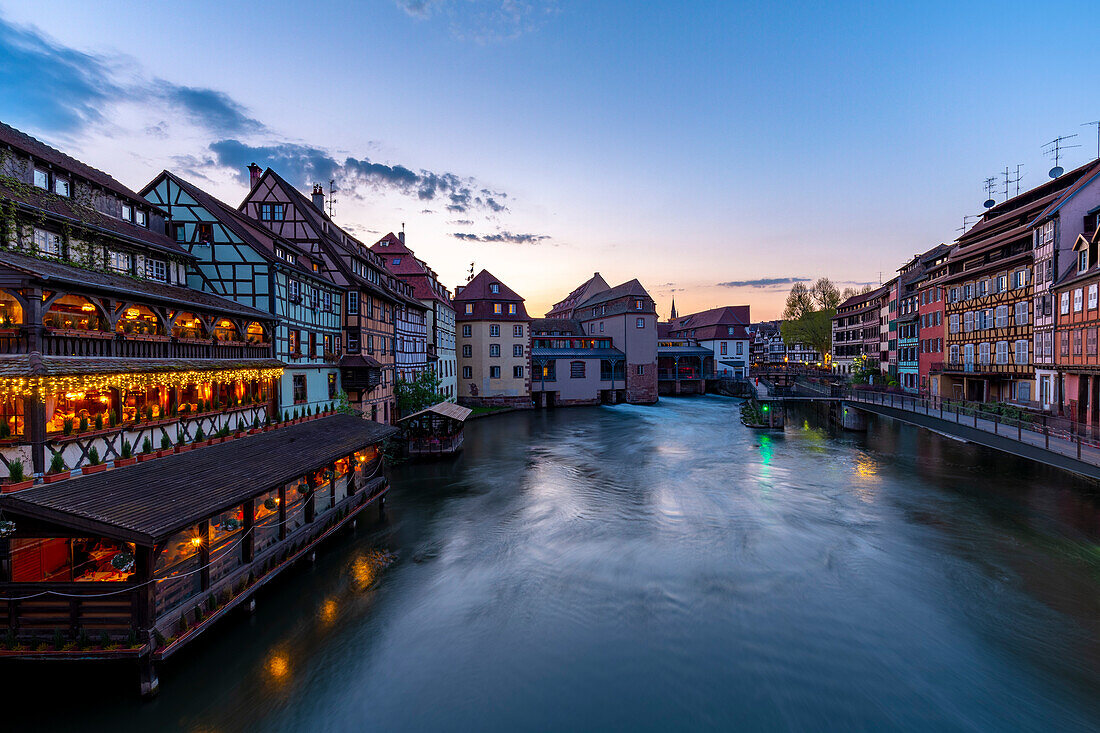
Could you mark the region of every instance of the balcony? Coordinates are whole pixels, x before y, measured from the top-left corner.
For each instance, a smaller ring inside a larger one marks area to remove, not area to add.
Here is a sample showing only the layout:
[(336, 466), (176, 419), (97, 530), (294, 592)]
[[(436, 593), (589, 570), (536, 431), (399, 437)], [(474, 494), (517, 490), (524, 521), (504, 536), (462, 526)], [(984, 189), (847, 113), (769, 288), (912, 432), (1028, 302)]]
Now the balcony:
[[(265, 342), (221, 341), (150, 335), (135, 335), (71, 329), (45, 329), (40, 340), (40, 351), (43, 355), (97, 357), (217, 359), (262, 359), (271, 357), (271, 345)], [(14, 354), (29, 352), (30, 339), (25, 329), (5, 329), (0, 338), (0, 353)]]

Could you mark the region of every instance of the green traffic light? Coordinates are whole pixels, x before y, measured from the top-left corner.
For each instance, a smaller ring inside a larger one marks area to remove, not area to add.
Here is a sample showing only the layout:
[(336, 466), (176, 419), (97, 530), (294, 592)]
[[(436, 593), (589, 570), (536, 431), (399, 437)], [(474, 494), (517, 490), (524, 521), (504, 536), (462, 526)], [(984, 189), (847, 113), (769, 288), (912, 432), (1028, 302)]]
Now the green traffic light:
[(766, 413), (769, 409), (769, 405), (767, 404), (763, 404), (762, 406), (762, 410)]

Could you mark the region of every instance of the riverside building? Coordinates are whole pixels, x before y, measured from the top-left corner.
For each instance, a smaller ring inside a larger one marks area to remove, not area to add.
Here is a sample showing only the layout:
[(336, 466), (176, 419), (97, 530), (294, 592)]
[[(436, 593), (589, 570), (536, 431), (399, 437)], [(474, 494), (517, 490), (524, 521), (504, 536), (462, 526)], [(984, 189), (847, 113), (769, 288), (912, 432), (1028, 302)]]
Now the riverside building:
[(531, 320), (524, 307), (524, 299), (486, 270), (482, 270), (466, 284), (455, 288), (455, 301), (459, 374), (458, 401), (465, 406), (474, 407), (490, 406), (528, 408), (532, 407), (528, 324)]

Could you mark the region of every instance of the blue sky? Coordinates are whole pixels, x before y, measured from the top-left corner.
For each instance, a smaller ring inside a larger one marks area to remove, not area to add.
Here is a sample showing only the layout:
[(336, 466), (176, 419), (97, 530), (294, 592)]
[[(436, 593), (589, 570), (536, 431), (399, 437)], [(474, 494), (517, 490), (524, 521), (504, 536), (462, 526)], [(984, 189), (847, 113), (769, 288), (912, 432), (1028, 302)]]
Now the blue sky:
[(749, 302), (755, 318), (776, 317), (791, 278), (827, 276), (856, 285), (888, 276), (910, 256), (956, 236), (964, 215), (980, 212), (984, 178), (1022, 162), (1025, 186), (1041, 183), (1049, 166), (1041, 145), (1057, 135), (1079, 133), (1082, 147), (1067, 151), (1067, 169), (1096, 155), (1096, 131), (1080, 124), (1100, 117), (1096, 8), (1084, 3), (802, 4), (583, 2), (568, 0), (383, 0), (355, 3), (273, 1), (242, 8), (230, 3), (0, 2), (0, 119), (58, 145), (137, 188), (168, 167), (235, 204), (244, 193), (240, 177), (247, 162), (271, 163), (303, 184), (335, 175), (340, 189), (337, 219), (368, 241), (406, 222), (410, 244), (453, 287), (471, 263), (488, 268), (527, 297), (536, 314), (598, 269), (611, 283), (639, 276), (665, 313), (674, 294), (680, 311)]

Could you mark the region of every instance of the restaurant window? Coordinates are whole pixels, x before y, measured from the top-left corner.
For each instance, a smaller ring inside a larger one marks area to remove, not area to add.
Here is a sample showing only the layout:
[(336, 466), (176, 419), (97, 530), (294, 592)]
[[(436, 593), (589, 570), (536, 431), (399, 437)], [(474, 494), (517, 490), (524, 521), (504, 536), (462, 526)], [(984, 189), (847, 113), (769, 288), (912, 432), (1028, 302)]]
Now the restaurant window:
[(142, 305), (131, 305), (124, 309), (116, 325), (116, 332), (131, 335), (164, 335), (164, 330), (159, 319), (150, 309)]
[(49, 328), (71, 330), (102, 330), (106, 322), (100, 318), (98, 308), (92, 303), (83, 297), (72, 295), (64, 295), (53, 302), (43, 318), (43, 325)]
[(243, 563), (242, 545), (243, 531), (243, 506), (238, 505), (220, 513), (211, 518), (208, 523), (209, 573), (211, 584), (230, 574)]
[(205, 329), (200, 319), (193, 312), (181, 312), (173, 319), (172, 336), (176, 338), (193, 339), (201, 339), (205, 338)]
[(239, 331), (236, 325), (228, 319), (221, 319), (215, 323), (214, 334), (215, 339), (219, 341), (230, 342), (238, 342), (241, 340)]
[(491, 379), (499, 379), (501, 374), (501, 370), (499, 366), (491, 366), (490, 369), (490, 373), (489, 375)]
[(489, 332), (490, 337), (500, 337), (500, 326), (497, 324), (491, 324), (490, 327), (490, 334)]
[(122, 274), (130, 274), (132, 257), (129, 253), (110, 250), (108, 253), (108, 268), (113, 271)]
[(275, 489), (261, 495), (254, 500), (253, 535), (253, 543), (254, 557), (267, 548), (277, 543), (279, 538), (279, 490)]
[(178, 606), (201, 591), (201, 579), (200, 566), (201, 550), (204, 540), (199, 525), (194, 525), (172, 536), (164, 543), (164, 548), (158, 557), (155, 565), (154, 576), (156, 580), (156, 611), (158, 616)]
[(5, 291), (0, 291), (0, 328), (10, 328), (23, 323), (23, 310), (18, 300), (12, 295)]
[(335, 373), (330, 373), (327, 375), (328, 397), (330, 399), (334, 399), (337, 394), (337, 378)]
[(296, 405), (307, 401), (307, 394), (306, 379), (304, 374), (293, 374), (293, 400)]
[(305, 509), (306, 499), (309, 493), (309, 488), (305, 478), (288, 483), (285, 489), (286, 515), (286, 527), (288, 533), (305, 525)]
[(472, 379), (472, 367), (468, 366), (462, 366), (462, 375), (464, 379)]
[(246, 328), (246, 339), (249, 344), (260, 344), (266, 342), (266, 336), (263, 327), (259, 322), (253, 321), (248, 324)]
[(167, 276), (166, 261), (157, 259), (145, 258), (145, 274), (148, 279), (154, 280), (160, 282), (167, 282)]
[(33, 182), (35, 186), (44, 189), (49, 190), (49, 176), (48, 171), (35, 167), (33, 175)]

